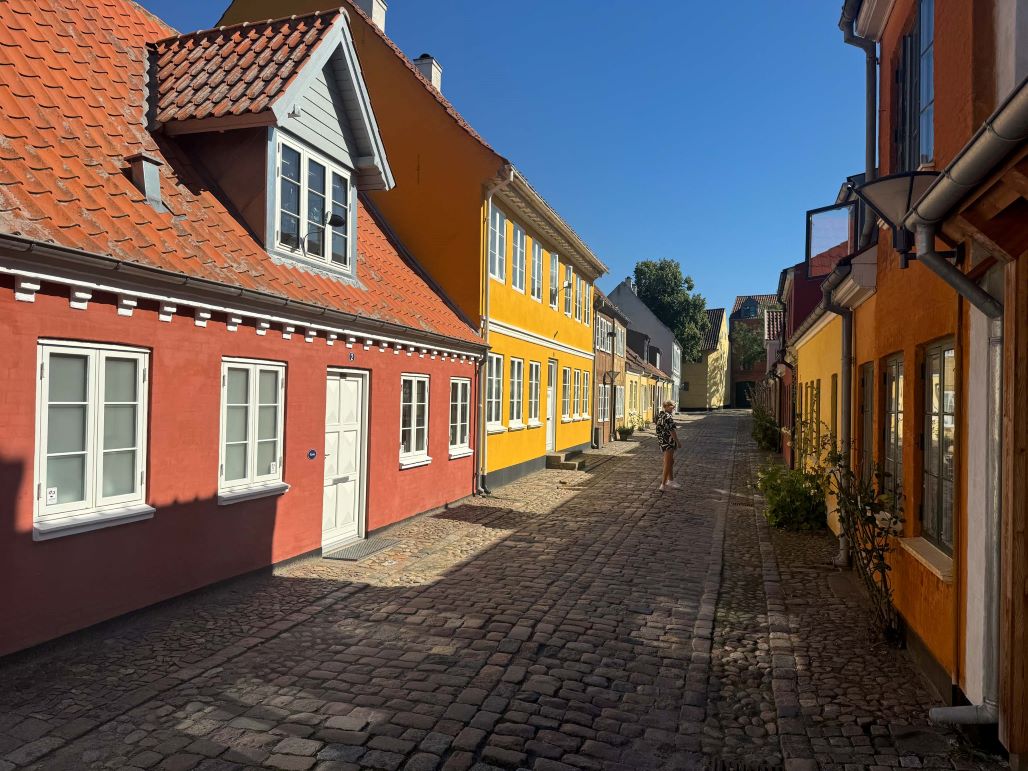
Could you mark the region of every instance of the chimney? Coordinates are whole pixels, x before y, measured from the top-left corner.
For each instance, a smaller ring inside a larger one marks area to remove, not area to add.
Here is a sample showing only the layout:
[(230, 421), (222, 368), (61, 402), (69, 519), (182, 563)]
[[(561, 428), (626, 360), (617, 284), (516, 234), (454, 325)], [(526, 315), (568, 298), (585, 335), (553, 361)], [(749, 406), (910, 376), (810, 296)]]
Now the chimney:
[(356, 3), (380, 30), (385, 31), (385, 19), (387, 8), (387, 3), (383, 0), (355, 0)]
[(428, 53), (425, 53), (413, 61), (419, 71), (432, 85), (435, 89), (441, 93), (441, 88), (442, 68), (438, 61)]
[(126, 158), (129, 168), (132, 182), (144, 196), (147, 202), (156, 210), (160, 212), (167, 212), (162, 200), (159, 169), (164, 162), (143, 152)]

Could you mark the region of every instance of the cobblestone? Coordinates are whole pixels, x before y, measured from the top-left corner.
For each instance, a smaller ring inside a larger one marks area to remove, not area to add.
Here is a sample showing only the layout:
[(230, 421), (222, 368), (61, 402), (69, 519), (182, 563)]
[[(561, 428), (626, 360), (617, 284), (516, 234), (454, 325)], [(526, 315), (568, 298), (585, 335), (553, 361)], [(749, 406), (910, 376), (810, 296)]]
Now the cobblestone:
[(968, 753), (956, 734), (927, 724), (926, 709), (934, 701), (905, 653), (872, 645), (859, 592), (837, 590), (850, 577), (827, 567), (831, 538), (769, 532), (748, 482), (761, 455), (752, 448), (745, 416), (729, 412), (683, 418), (679, 491), (657, 491), (658, 455), (652, 435), (607, 446), (585, 471), (541, 471), (459, 507), (399, 524), (390, 533), (399, 543), (358, 563), (310, 559), (181, 599), (0, 662), (0, 768), (81, 769), (136, 768), (420, 769), (527, 769), (542, 771), (706, 768), (715, 762), (781, 764), (788, 768), (994, 768), (1000, 765)]

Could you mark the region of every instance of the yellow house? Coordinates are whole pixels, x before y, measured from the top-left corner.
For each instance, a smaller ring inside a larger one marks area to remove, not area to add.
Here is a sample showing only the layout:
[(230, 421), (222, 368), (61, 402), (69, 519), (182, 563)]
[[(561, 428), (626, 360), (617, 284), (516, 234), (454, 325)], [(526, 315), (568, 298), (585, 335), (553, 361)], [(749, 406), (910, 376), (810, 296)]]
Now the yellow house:
[(679, 400), (679, 408), (685, 410), (705, 410), (720, 409), (729, 403), (728, 375), (729, 353), (728, 326), (724, 308), (706, 309), (708, 324), (707, 332), (701, 345), (701, 354), (698, 362), (683, 362), (681, 373), (682, 382)]
[(645, 371), (640, 360), (629, 350), (629, 356), (626, 362), (626, 394), (628, 417), (630, 419), (638, 417), (644, 425), (649, 425), (653, 420), (652, 386), (653, 380)]
[(509, 161), (489, 146), (442, 95), (442, 67), (429, 55), (410, 61), (385, 34), (386, 5), (380, 0), (233, 0), (218, 24), (287, 16), (342, 6), (349, 16), (354, 44), (396, 182), (389, 193), (370, 193), (372, 202), (392, 230), (466, 319), (480, 330), (491, 350), (478, 375), (480, 426), (476, 448), (479, 473), (484, 485), (499, 485), (545, 465), (545, 455), (589, 446), (593, 387), (592, 284), (607, 269), (561, 217), (539, 195)]

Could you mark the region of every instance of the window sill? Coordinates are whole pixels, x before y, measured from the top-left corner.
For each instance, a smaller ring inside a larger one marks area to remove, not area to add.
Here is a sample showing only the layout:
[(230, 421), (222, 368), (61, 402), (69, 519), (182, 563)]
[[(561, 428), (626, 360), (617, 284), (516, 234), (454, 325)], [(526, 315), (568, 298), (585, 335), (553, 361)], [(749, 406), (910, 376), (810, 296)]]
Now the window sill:
[(510, 423), (507, 427), (507, 431), (512, 432), (524, 430), (527, 427), (521, 423)]
[(33, 524), (33, 541), (42, 541), (91, 531), (152, 518), (156, 510), (145, 503), (139, 503), (118, 508), (73, 515), (49, 521), (38, 521)]
[(934, 575), (943, 582), (949, 584), (953, 583), (953, 560), (940, 549), (923, 537), (899, 538), (900, 546), (911, 555)]
[(542, 427), (544, 425), (538, 421), (531, 421), (527, 424), (527, 428), (531, 429), (538, 428)]
[(264, 483), (218, 493), (218, 505), (222, 506), (267, 497), (282, 495), (290, 489), (289, 484), (282, 482)]
[(486, 430), (487, 434), (497, 434), (502, 433), (507, 431), (507, 428), (501, 424), (493, 424), (491, 425), (487, 425)]
[(450, 448), (449, 455), (449, 459), (452, 460), (468, 457), (473, 454), (473, 449), (469, 447), (456, 447)]
[(401, 470), (425, 466), (432, 462), (432, 458), (427, 456), (420, 456), (403, 459), (402, 457), (398, 466)]

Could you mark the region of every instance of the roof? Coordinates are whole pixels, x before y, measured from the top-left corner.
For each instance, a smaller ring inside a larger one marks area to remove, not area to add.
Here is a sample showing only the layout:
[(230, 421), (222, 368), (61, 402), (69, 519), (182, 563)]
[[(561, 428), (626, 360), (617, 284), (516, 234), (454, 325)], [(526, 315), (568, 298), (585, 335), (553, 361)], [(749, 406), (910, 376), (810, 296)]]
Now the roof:
[(768, 309), (765, 313), (764, 340), (769, 341), (780, 339), (781, 335), (784, 313), (781, 309)]
[(701, 343), (700, 350), (705, 352), (716, 350), (719, 344), (720, 340), (721, 329), (724, 322), (725, 308), (706, 309), (708, 325), (707, 330)]
[(776, 294), (755, 294), (751, 295), (741, 295), (736, 297), (732, 311), (732, 315), (736, 314), (747, 300), (752, 299), (756, 300), (758, 307), (762, 308), (770, 305), (774, 305), (778, 303), (778, 299)]
[(266, 113), (287, 90), (323, 39), (326, 32), (342, 14), (337, 10), (253, 24), (243, 24), (170, 37), (155, 43), (157, 92), (155, 118), (159, 122)]
[(632, 349), (626, 347), (626, 360), (627, 366), (635, 368), (636, 370), (653, 377), (667, 381), (671, 380), (668, 375), (653, 365), (647, 362)]
[(612, 316), (623, 323), (626, 327), (630, 322), (629, 317), (604, 293), (598, 287), (594, 287), (594, 309), (599, 313)]
[[(174, 31), (130, 0), (9, 0), (0, 4), (0, 108), (5, 116), (0, 125), (0, 231), (155, 268), (471, 342), (482, 341), (410, 263), (363, 204), (358, 207), (358, 283), (273, 260), (229, 210), (172, 138), (151, 136), (142, 120), (146, 103), (147, 45), (167, 38)], [(124, 172), (126, 158), (142, 151), (160, 161), (161, 192), (168, 212), (155, 212)]]
[[(495, 194), (509, 206), (516, 206), (521, 214), (531, 221), (534, 227), (556, 244), (562, 256), (569, 259), (577, 258), (580, 267), (587, 267), (598, 277), (607, 272), (607, 267), (592, 251), (580, 237), (528, 182), (518, 169), (507, 159), (499, 154), (463, 117), (452, 104), (420, 71), (416, 66), (354, 0), (307, 0), (306, 7), (321, 5), (331, 9), (332, 3), (344, 5), (345, 13), (357, 18), (364, 27), (390, 50), (440, 107), (469, 137), (496, 156), (502, 181), (508, 183), (511, 195), (504, 195), (506, 189), (498, 184)], [(220, 18), (221, 23), (232, 23), (248, 18), (248, 0), (233, 0)], [(499, 184), (500, 179), (484, 182)], [(549, 223), (539, 221), (539, 214)]]

